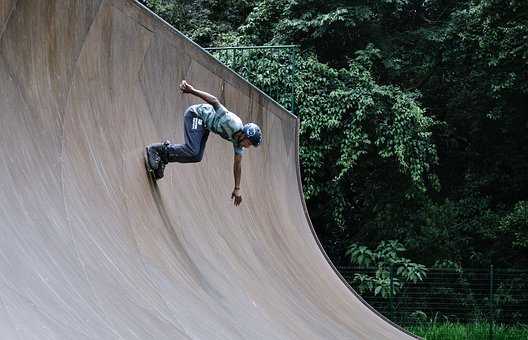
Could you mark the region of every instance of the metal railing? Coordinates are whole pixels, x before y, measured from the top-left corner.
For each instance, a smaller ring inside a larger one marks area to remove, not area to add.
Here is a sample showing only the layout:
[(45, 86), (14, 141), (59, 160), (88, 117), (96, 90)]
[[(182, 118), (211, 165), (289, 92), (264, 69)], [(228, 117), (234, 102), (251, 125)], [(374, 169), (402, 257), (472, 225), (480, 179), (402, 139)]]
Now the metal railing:
[(296, 61), (298, 57), (299, 45), (267, 45), (265, 46), (239, 46), (217, 47), (204, 48), (208, 51), (216, 58), (236, 72), (264, 92), (291, 112), (295, 114), (296, 108), (296, 97), (295, 93), (296, 89)]
[[(528, 269), (521, 270), (495, 268), (491, 266), (483, 269), (428, 269), (425, 279), (415, 283), (407, 282), (397, 294), (391, 293), (386, 298), (368, 291), (360, 294), (373, 307), (393, 321), (401, 325), (405, 326), (435, 322), (439, 323), (443, 322), (464, 323), (487, 322), (490, 326), (490, 335), (494, 324), (517, 325), (528, 325)], [(337, 267), (345, 279), (357, 290), (358, 284), (354, 278), (356, 274), (367, 274), (373, 275), (377, 268)]]

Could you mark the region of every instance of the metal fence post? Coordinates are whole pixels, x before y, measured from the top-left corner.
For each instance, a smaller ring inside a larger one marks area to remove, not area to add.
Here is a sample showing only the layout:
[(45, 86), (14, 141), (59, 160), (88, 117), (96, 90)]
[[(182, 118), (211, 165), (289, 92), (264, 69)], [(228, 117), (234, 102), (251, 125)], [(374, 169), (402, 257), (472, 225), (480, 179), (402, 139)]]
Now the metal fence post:
[(489, 286), (489, 319), (490, 317), (489, 324), (489, 340), (493, 340), (494, 336), (493, 332), (494, 312), (494, 291), (493, 293), (494, 285), (494, 270), (493, 265), (490, 265), (489, 278), (490, 279)]
[(393, 302), (394, 290), (394, 264), (391, 264), (390, 269), (390, 286), (389, 299), (390, 317), (392, 321), (396, 321), (394, 315), (394, 306)]
[(295, 47), (291, 49), (291, 62), (290, 60), (291, 66), (291, 75), (290, 79), (291, 83), (291, 111), (294, 115), (295, 114), (296, 104), (296, 92), (295, 94), (296, 88), (296, 56), (297, 58), (296, 51), (296, 47)]

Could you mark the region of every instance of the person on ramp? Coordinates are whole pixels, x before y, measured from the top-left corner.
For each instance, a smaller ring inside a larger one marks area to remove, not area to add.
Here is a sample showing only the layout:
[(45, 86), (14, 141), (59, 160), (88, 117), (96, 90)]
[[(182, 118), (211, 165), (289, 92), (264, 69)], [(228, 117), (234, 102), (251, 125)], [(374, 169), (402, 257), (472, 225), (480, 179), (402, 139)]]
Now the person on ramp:
[(239, 206), (242, 201), (240, 189), (241, 169), (241, 164), (244, 148), (257, 147), (262, 141), (262, 135), (260, 127), (253, 123), (243, 124), (239, 117), (225, 108), (216, 97), (204, 91), (197, 90), (183, 79), (180, 85), (180, 90), (184, 93), (192, 94), (207, 102), (191, 106), (184, 112), (184, 130), (185, 144), (172, 144), (168, 142), (151, 144), (146, 147), (146, 163), (148, 171), (155, 180), (163, 178), (165, 165), (171, 162), (188, 163), (201, 162), (210, 130), (233, 144), (234, 156), (233, 172), (234, 176), (234, 189), (230, 198), (234, 200), (235, 206)]

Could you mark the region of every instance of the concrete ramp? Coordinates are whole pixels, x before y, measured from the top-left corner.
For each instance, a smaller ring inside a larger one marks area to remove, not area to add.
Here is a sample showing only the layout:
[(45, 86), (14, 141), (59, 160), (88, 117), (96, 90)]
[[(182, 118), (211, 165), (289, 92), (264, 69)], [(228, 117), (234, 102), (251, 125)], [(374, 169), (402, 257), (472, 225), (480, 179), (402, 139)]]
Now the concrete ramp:
[[(311, 226), (302, 197), (298, 165), (298, 120), (139, 4), (130, 0), (0, 0), (0, 339), (225, 339), (403, 339), (412, 338), (365, 306), (336, 273), (321, 250)], [(145, 174), (142, 153), (145, 144), (165, 139), (183, 141), (182, 111), (196, 99), (179, 94), (178, 85), (183, 78), (216, 95), (233, 111), (263, 127), (265, 145), (244, 155), (242, 188), (244, 200), (239, 209), (232, 206), (232, 147), (211, 134), (203, 162), (196, 164), (169, 164), (164, 180), (152, 184)]]

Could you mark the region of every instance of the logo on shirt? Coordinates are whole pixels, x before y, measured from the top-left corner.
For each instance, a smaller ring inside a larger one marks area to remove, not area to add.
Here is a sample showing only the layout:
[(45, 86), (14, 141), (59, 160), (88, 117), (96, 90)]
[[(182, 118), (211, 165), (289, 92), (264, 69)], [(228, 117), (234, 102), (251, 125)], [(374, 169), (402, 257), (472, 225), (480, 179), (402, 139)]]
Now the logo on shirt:
[(193, 117), (192, 128), (192, 130), (196, 130), (199, 124), (201, 126), (203, 124), (203, 120), (196, 117)]

